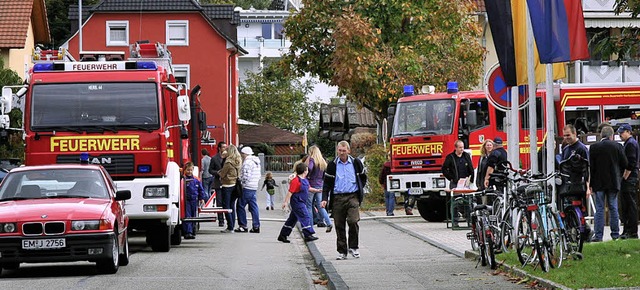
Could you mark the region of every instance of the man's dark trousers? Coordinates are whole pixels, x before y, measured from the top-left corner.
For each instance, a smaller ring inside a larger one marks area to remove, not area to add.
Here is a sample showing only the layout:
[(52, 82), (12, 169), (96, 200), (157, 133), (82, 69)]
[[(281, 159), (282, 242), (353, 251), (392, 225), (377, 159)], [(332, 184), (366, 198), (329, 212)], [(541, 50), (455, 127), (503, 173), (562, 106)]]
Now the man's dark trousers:
[(629, 177), (627, 180), (622, 180), (621, 189), (619, 194), (620, 202), (620, 218), (624, 226), (623, 230), (623, 234), (632, 237), (638, 237), (638, 210), (636, 196), (637, 185), (638, 179)]
[[(332, 204), (334, 223), (336, 229), (337, 241), (337, 249), (339, 253), (346, 254), (348, 253), (348, 249), (358, 249), (359, 239), (358, 241), (359, 229), (358, 221), (360, 220), (359, 209), (359, 202), (357, 193), (353, 193), (349, 194), (336, 194), (332, 195), (333, 200)], [(346, 225), (349, 225), (349, 231), (348, 242), (347, 244)]]

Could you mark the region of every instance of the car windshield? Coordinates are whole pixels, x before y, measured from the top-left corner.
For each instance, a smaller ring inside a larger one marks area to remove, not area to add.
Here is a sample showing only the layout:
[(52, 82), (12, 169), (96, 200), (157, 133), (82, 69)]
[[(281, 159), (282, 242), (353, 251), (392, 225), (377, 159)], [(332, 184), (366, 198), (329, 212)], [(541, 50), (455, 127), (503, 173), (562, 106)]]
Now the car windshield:
[(419, 101), (398, 103), (393, 129), (392, 136), (438, 135), (449, 134), (452, 132), (455, 113), (454, 108), (456, 101), (445, 99), (443, 100)]
[(115, 132), (132, 128), (150, 130), (159, 128), (159, 110), (156, 83), (77, 83), (43, 84), (33, 86), (30, 127), (35, 131), (72, 131), (76, 132), (91, 131), (110, 131)]
[(45, 169), (11, 172), (7, 175), (0, 186), (0, 201), (29, 199), (52, 198), (109, 198), (109, 196), (105, 182), (100, 171), (93, 169), (64, 169)]

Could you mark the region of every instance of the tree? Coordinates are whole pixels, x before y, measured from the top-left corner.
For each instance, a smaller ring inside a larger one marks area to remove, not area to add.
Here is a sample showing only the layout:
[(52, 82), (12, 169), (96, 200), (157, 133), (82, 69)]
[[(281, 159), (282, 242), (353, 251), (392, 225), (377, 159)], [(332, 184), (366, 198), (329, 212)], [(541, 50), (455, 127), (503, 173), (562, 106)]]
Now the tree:
[[(608, 29), (595, 34), (589, 41), (589, 45), (594, 47), (594, 51), (596, 54), (600, 54), (602, 59), (611, 59), (611, 57), (616, 56), (618, 60), (638, 60), (640, 51), (638, 47), (640, 44), (640, 29), (631, 26), (629, 27), (622, 28), (620, 34), (614, 35), (609, 35), (609, 31)], [(616, 4), (614, 6), (614, 12), (617, 16), (621, 13), (631, 13), (629, 15), (632, 19), (636, 19), (640, 13), (640, 1), (622, 0), (616, 0)]]
[[(9, 131), (1, 129), (0, 132), (0, 158), (23, 158), (24, 154), (24, 142), (22, 138), (22, 131)], [(11, 85), (21, 85), (22, 80), (16, 72), (10, 69), (4, 67), (4, 62), (2, 58), (0, 58), (0, 87)], [(22, 112), (17, 108), (13, 108), (9, 114), (11, 128), (22, 128)]]
[[(46, 3), (47, 15), (51, 37), (51, 47), (56, 48), (59, 46), (71, 36), (71, 27), (69, 17), (68, 19), (69, 6), (74, 5), (78, 5), (78, 0), (47, 0)], [(97, 4), (100, 0), (81, 0), (83, 7)], [(83, 14), (89, 11), (83, 10)]]
[(298, 133), (302, 133), (306, 127), (308, 130), (317, 119), (316, 115), (319, 110), (319, 104), (316, 102), (311, 102), (307, 101), (307, 97), (312, 91), (313, 82), (309, 81), (302, 81), (296, 78), (288, 77), (283, 76), (280, 66), (270, 65), (266, 64), (263, 70), (257, 73), (247, 72), (247, 78), (244, 82), (240, 84), (239, 93), (240, 118), (248, 120), (257, 123), (269, 123), (279, 128), (289, 130)]
[(337, 86), (340, 94), (345, 95), (349, 100), (374, 112), (380, 120), (385, 116), (388, 105), (402, 95), (404, 84), (434, 84), (438, 90), (444, 90), (447, 81), (458, 81), (461, 89), (468, 89), (477, 85), (481, 74), (484, 50), (479, 41), (481, 30), (472, 13), (476, 6), (470, 1), (427, 0), (423, 1), (384, 0), (351, 0), (347, 1), (304, 1), (304, 8), (285, 23), (286, 34), (291, 40), (291, 45), (281, 64), (287, 71), (298, 75), (308, 73), (331, 85)]

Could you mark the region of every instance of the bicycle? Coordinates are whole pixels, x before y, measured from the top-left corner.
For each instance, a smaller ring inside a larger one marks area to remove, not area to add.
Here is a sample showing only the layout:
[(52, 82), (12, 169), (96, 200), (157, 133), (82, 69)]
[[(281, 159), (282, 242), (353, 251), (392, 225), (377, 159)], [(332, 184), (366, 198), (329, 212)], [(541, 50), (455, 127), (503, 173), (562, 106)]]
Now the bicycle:
[(560, 162), (559, 166), (558, 177), (555, 182), (558, 186), (559, 214), (563, 223), (566, 240), (565, 248), (567, 252), (567, 256), (571, 255), (578, 260), (583, 259), (582, 250), (584, 242), (588, 239), (589, 231), (583, 215), (583, 197), (586, 197), (586, 182), (585, 177), (589, 167), (589, 161), (576, 154), (572, 154), (569, 158)]
[(493, 228), (491, 227), (489, 215), (492, 207), (482, 204), (478, 204), (476, 200), (476, 195), (489, 196), (496, 196), (492, 189), (466, 193), (465, 192), (464, 197), (456, 197), (456, 201), (466, 197), (470, 199), (473, 207), (471, 214), (471, 232), (467, 233), (467, 238), (472, 241), (472, 246), (476, 243), (480, 251), (480, 262), (482, 266), (489, 265), (491, 269), (497, 269), (497, 263), (495, 257), (495, 245), (494, 240), (495, 234)]

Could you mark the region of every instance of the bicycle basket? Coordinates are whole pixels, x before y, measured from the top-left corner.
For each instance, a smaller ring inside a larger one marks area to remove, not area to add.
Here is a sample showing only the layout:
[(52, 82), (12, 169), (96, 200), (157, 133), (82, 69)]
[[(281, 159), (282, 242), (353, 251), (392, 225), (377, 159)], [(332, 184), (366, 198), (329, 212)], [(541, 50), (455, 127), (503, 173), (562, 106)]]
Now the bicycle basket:
[(530, 184), (525, 188), (523, 197), (525, 201), (529, 204), (548, 204), (552, 201), (550, 192), (545, 192), (541, 186), (537, 184)]

